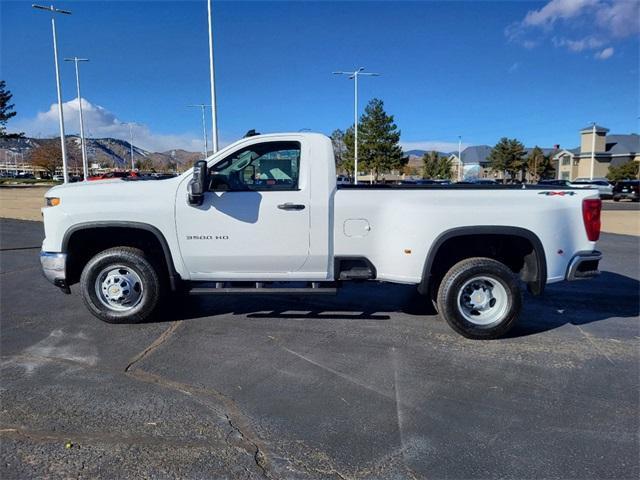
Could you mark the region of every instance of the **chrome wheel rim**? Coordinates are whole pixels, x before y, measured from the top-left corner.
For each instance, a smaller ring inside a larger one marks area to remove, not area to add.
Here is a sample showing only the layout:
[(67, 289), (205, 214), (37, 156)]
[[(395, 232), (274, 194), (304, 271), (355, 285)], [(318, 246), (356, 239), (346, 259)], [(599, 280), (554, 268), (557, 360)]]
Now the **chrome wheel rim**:
[(97, 296), (103, 305), (112, 310), (121, 312), (130, 310), (134, 308), (141, 302), (143, 294), (143, 284), (140, 276), (135, 270), (128, 266), (120, 265), (113, 265), (103, 269), (96, 278), (95, 285), (95, 289)]
[(458, 295), (458, 308), (463, 317), (470, 323), (480, 326), (485, 326), (502, 321), (508, 312), (509, 304), (508, 296), (506, 288), (500, 281), (495, 278), (487, 276), (476, 276), (466, 281), (460, 289)]

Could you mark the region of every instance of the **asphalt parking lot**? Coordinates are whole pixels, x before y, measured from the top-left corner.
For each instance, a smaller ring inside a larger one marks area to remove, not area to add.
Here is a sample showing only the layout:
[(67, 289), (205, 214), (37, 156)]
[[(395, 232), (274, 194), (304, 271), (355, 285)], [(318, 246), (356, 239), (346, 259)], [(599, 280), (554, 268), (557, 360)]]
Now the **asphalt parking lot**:
[(636, 211), (640, 210), (640, 202), (634, 202), (626, 200), (615, 202), (611, 200), (604, 200), (603, 203), (603, 211)]
[(599, 247), (604, 253), (603, 274), (595, 280), (550, 286), (544, 298), (527, 298), (520, 324), (509, 338), (484, 343), (456, 336), (409, 287), (375, 284), (353, 284), (329, 298), (193, 297), (171, 306), (159, 321), (140, 325), (106, 325), (86, 312), (75, 286), (71, 296), (62, 295), (41, 276), (38, 257), (42, 223), (0, 219), (0, 346), (1, 352), (0, 477), (7, 478), (377, 478), (635, 478), (639, 476), (640, 341), (639, 302), (640, 273), (638, 237), (603, 234)]

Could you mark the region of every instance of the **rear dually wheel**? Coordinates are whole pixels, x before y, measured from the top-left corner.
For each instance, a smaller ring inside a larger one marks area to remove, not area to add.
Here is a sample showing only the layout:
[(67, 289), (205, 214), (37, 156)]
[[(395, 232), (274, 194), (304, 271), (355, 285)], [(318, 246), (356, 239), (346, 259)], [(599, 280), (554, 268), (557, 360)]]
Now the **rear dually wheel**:
[(454, 265), (445, 275), (438, 289), (437, 302), (438, 312), (455, 331), (468, 338), (475, 339), (493, 339), (505, 335), (516, 323), (522, 306), (521, 291), (518, 279), (508, 267), (500, 262), (490, 258), (476, 257), (463, 260)]

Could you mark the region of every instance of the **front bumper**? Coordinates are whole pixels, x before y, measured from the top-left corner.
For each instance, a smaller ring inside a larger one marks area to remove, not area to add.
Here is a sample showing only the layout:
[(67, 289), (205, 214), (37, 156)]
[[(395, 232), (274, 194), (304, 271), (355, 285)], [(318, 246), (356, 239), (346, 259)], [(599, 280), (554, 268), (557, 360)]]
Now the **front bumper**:
[(570, 262), (567, 270), (566, 279), (570, 281), (592, 278), (599, 275), (601, 273), (598, 269), (599, 262), (602, 258), (602, 253), (598, 251), (592, 251), (590, 252), (580, 252), (575, 255)]
[(61, 288), (66, 293), (70, 293), (69, 287), (66, 281), (66, 272), (67, 254), (63, 253), (41, 251), (40, 258), (42, 268), (45, 278), (55, 285)]

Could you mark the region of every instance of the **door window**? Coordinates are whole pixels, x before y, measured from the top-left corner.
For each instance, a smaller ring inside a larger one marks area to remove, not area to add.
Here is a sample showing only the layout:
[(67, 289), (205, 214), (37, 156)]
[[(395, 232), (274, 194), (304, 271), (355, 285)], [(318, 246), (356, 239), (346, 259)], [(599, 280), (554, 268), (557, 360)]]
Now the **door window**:
[(210, 170), (210, 191), (268, 191), (272, 190), (283, 191), (298, 190), (301, 146), (299, 142), (289, 141), (281, 141), (277, 142), (268, 142), (251, 145), (235, 152), (213, 166)]

